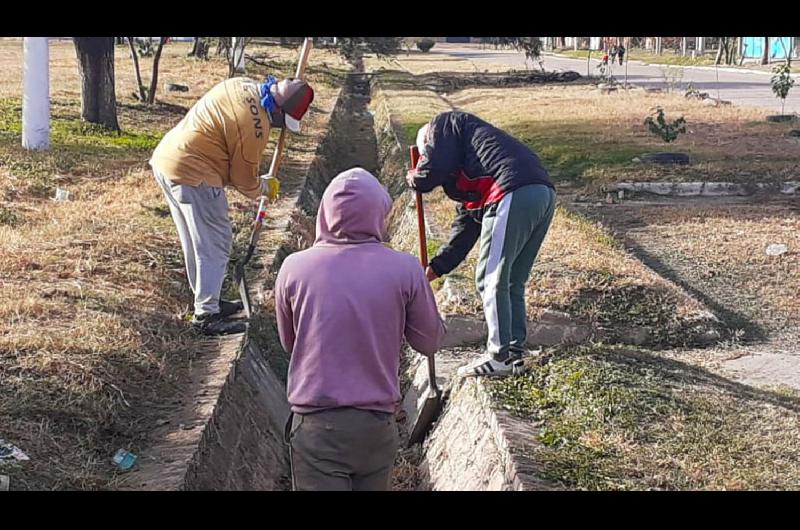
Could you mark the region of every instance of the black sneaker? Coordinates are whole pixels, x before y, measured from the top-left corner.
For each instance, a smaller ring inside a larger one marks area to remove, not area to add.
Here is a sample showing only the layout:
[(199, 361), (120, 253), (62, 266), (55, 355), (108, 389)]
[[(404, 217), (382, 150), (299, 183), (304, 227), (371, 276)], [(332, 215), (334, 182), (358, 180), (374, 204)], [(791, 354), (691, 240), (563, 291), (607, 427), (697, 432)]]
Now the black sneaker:
[(200, 332), (206, 335), (219, 335), (237, 333), (243, 333), (246, 329), (246, 323), (241, 321), (235, 321), (227, 320), (219, 313), (213, 314), (206, 314), (199, 316), (194, 316), (192, 320), (192, 325)]
[(224, 300), (220, 300), (219, 305), (220, 310), (219, 315), (223, 318), (230, 316), (244, 309), (244, 305), (240, 300), (228, 301)]

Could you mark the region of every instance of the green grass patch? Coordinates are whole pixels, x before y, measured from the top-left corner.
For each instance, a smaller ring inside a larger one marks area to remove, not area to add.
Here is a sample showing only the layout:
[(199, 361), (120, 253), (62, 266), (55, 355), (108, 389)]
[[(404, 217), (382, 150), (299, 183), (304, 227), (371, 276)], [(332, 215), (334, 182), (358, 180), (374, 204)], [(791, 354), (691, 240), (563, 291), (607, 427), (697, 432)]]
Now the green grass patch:
[(544, 477), (577, 489), (780, 489), (796, 487), (800, 474), (798, 460), (798, 420), (800, 416), (800, 402), (797, 398), (737, 384), (699, 368), (644, 351), (629, 348), (593, 345), (559, 350), (544, 366), (533, 366), (528, 375), (489, 382), (489, 390), (500, 406), (516, 415), (538, 419), (542, 424), (536, 458), (543, 464)]
[[(675, 65), (680, 66), (713, 65), (715, 60), (709, 56), (702, 56), (693, 58), (690, 56), (683, 56), (670, 52), (665, 52), (661, 55), (652, 54), (645, 51), (634, 50), (626, 52), (624, 60), (635, 60), (653, 64)], [(592, 50), (591, 52), (587, 50), (559, 50), (558, 54), (569, 57), (585, 60), (590, 53), (592, 59), (600, 60), (605, 53), (600, 50)], [(617, 59), (613, 66), (620, 66)], [(612, 62), (611, 56), (608, 62)]]
[[(54, 105), (52, 110), (51, 123), (51, 140), (54, 146), (75, 146), (98, 147), (134, 151), (146, 151), (155, 149), (163, 134), (149, 131), (125, 130), (120, 133), (110, 131), (101, 126), (81, 121), (78, 116), (71, 113), (60, 106)], [(0, 130), (5, 137), (16, 137), (22, 134), (22, 113), (21, 100), (14, 98), (0, 99)]]
[(13, 227), (18, 225), (22, 220), (16, 215), (14, 211), (8, 208), (0, 206), (0, 225), (4, 225)]
[(410, 121), (405, 115), (402, 129), (405, 135), (404, 141), (410, 145), (415, 145), (417, 133), (421, 127), (428, 123), (430, 119), (434, 117), (432, 114), (428, 119), (421, 119), (417, 118)]
[(586, 178), (593, 172), (621, 170), (632, 165), (632, 159), (649, 151), (647, 147), (617, 140), (598, 124), (588, 123), (549, 123), (526, 122), (513, 124), (508, 127), (508, 132), (527, 144), (539, 155), (555, 180), (563, 179)]

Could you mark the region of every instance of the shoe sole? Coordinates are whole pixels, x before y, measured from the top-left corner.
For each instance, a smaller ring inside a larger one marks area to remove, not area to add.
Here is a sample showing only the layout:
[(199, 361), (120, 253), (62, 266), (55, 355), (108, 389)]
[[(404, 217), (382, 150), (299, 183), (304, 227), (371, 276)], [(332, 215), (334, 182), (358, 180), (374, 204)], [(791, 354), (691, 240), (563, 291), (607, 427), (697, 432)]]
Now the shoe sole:
[(240, 333), (246, 332), (247, 326), (244, 322), (230, 322), (225, 325), (214, 329), (208, 329), (195, 325), (196, 332), (208, 336), (216, 336)]
[(522, 375), (528, 371), (528, 369), (523, 363), (520, 367), (514, 366), (510, 371), (496, 372), (498, 371), (483, 374), (475, 373), (474, 371), (464, 372), (458, 371), (457, 375), (462, 378), (473, 377), (504, 377), (516, 375)]

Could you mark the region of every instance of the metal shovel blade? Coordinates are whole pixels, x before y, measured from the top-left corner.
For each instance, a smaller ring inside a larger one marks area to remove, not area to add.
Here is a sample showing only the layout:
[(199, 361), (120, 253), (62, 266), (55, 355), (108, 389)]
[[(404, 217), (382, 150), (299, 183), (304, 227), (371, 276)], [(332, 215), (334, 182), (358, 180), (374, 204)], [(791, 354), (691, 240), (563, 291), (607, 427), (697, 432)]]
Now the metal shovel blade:
[(423, 406), (417, 418), (408, 440), (409, 447), (415, 444), (420, 443), (424, 440), (431, 427), (438, 417), (441, 411), (443, 402), (442, 397), (440, 393), (434, 393), (429, 389)]
[(428, 386), (424, 403), (417, 416), (408, 441), (409, 446), (422, 442), (441, 411), (444, 398), (443, 393), (437, 384), (435, 372), (435, 361), (433, 355), (427, 355), (428, 379)]

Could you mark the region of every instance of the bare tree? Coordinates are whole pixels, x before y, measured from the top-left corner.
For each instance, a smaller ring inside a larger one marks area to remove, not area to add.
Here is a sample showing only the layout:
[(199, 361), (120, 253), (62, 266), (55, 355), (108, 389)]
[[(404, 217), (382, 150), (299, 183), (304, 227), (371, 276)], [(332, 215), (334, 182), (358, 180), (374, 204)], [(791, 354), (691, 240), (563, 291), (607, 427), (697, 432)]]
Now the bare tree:
[(138, 58), (138, 53), (136, 49), (134, 41), (134, 37), (127, 37), (134, 65), (135, 72), (137, 84), (138, 94), (139, 100), (143, 102), (146, 100), (145, 88), (142, 81), (139, 63)]
[(168, 37), (160, 37), (159, 44), (154, 56), (151, 81), (147, 96), (147, 103), (151, 105), (155, 102), (155, 96), (157, 88), (159, 63), (164, 44), (167, 42)]
[(150, 84), (149, 88), (145, 88), (141, 75), (138, 57), (138, 53), (136, 49), (134, 37), (127, 37), (129, 44), (133, 60), (138, 88), (138, 98), (144, 103), (151, 105), (155, 103), (155, 96), (157, 88), (160, 59), (164, 45), (169, 37), (159, 37), (159, 43), (154, 54)]

